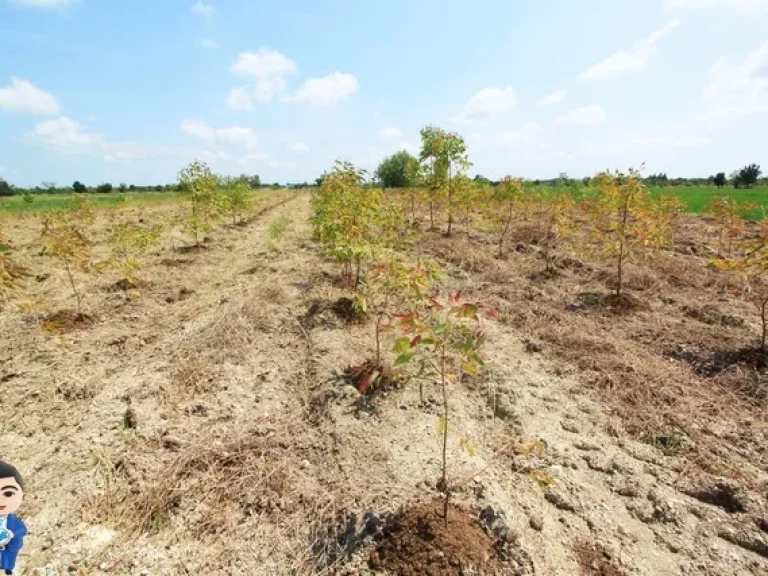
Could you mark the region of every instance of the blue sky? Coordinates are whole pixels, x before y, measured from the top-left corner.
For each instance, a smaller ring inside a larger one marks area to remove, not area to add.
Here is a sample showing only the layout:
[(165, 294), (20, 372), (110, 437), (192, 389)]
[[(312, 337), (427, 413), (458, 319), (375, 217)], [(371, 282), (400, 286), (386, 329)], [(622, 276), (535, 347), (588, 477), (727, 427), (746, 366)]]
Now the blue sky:
[(555, 176), (561, 172), (580, 177), (607, 168), (626, 168), (646, 162), (646, 172), (704, 176), (756, 162), (768, 167), (768, 0), (476, 0), (472, 3), (449, 0), (285, 0), (281, 2), (227, 0), (0, 0), (0, 176), (18, 185), (120, 182), (143, 184), (173, 182), (179, 169), (197, 156), (223, 174), (258, 173), (266, 181), (312, 181), (337, 158), (345, 158), (372, 170), (383, 156), (402, 148), (418, 151), (420, 128), (430, 122), (466, 136), (474, 172), (494, 178), (509, 174), (532, 178)]

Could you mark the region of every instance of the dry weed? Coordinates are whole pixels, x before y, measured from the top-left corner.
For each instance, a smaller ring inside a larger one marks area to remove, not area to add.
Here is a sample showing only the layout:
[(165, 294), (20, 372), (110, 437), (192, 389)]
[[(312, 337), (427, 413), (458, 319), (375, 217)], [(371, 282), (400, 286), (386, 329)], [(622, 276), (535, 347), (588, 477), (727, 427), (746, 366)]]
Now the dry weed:
[(182, 515), (184, 527), (206, 533), (217, 533), (230, 530), (248, 518), (279, 511), (284, 507), (284, 498), (291, 489), (292, 465), (274, 436), (245, 435), (225, 444), (201, 442), (187, 447), (167, 466), (159, 470), (147, 482), (129, 481), (114, 475), (115, 466), (106, 466), (106, 485), (103, 493), (91, 499), (86, 507), (94, 520), (114, 523), (128, 535), (157, 532), (169, 526), (173, 515)]

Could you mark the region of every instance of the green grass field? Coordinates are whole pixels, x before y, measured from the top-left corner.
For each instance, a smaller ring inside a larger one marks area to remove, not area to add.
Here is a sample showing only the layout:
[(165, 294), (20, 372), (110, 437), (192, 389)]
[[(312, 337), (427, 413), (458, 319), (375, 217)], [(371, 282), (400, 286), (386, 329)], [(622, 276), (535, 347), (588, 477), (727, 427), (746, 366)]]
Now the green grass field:
[[(0, 213), (20, 214), (25, 213), (35, 213), (65, 208), (71, 200), (72, 196), (65, 194), (53, 194), (49, 195), (41, 194), (32, 196), (33, 200), (31, 203), (25, 201), (22, 195), (0, 198)], [(161, 203), (178, 201), (178, 194), (173, 192), (129, 192), (127, 193), (93, 194), (83, 195), (92, 198), (98, 207), (103, 208), (132, 205), (155, 205)]]
[[(729, 188), (719, 189), (712, 187), (668, 187), (651, 187), (652, 193), (667, 193), (677, 196), (684, 205), (687, 213), (704, 213), (709, 201), (713, 198), (731, 195), (740, 200), (751, 202), (756, 205), (757, 209), (747, 212), (743, 216), (755, 219), (761, 219), (768, 216), (768, 187), (760, 187), (746, 190)], [(129, 192), (127, 193), (89, 194), (99, 207), (107, 208), (122, 205), (150, 205), (178, 201), (179, 197), (176, 192)], [(27, 203), (20, 194), (19, 196), (0, 198), (0, 212), (9, 214), (36, 213), (65, 207), (71, 199), (71, 195), (33, 195), (33, 202)]]
[(712, 187), (655, 187), (650, 190), (655, 193), (667, 193), (678, 197), (685, 207), (687, 213), (701, 213), (706, 211), (706, 206), (711, 199), (730, 195), (740, 201), (746, 201), (756, 205), (757, 209), (746, 212), (743, 216), (755, 219), (761, 219), (768, 216), (768, 187), (761, 187), (749, 189), (739, 189), (727, 188), (719, 189)]

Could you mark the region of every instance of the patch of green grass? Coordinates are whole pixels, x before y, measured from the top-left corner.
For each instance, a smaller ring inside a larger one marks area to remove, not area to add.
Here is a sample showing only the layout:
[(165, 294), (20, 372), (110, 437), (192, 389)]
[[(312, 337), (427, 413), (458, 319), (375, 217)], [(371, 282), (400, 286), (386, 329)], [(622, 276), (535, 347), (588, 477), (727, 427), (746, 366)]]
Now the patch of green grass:
[[(31, 196), (31, 201), (27, 200), (21, 195), (0, 198), (0, 213), (14, 214), (35, 213), (65, 208), (70, 204), (72, 195), (60, 194), (37, 194)], [(129, 192), (127, 193), (95, 194), (83, 195), (91, 197), (99, 208), (110, 208), (125, 205), (137, 205), (156, 204), (178, 201), (179, 197), (175, 192)]]
[(757, 205), (757, 209), (746, 212), (742, 216), (755, 219), (762, 219), (768, 215), (768, 187), (762, 187), (747, 189), (738, 189), (728, 188), (718, 189), (714, 187), (697, 187), (671, 186), (669, 187), (655, 187), (650, 189), (654, 193), (666, 193), (677, 197), (684, 205), (684, 210), (689, 213), (705, 213), (707, 205), (712, 199), (727, 196), (733, 196), (736, 200), (748, 202)]
[(291, 219), (285, 214), (281, 214), (272, 218), (269, 224), (268, 237), (267, 245), (270, 250), (275, 251), (279, 248), (279, 245), (291, 221)]

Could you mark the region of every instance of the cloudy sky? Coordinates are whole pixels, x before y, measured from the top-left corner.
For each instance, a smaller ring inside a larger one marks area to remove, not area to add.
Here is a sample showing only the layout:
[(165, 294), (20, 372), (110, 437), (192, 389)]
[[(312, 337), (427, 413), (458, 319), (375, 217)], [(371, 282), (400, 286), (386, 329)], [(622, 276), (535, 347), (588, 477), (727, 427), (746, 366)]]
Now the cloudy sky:
[(402, 148), (417, 152), (420, 127), (431, 122), (466, 136), (474, 172), (495, 178), (507, 173), (536, 179), (565, 172), (578, 177), (606, 168), (625, 168), (645, 162), (647, 172), (703, 176), (755, 162), (768, 166), (768, 0), (369, 0), (284, 0), (280, 2), (221, 0), (0, 0), (0, 176), (20, 186), (50, 181), (65, 185), (77, 179), (92, 185), (105, 181), (143, 184), (173, 181), (180, 167), (198, 156), (222, 174), (259, 173), (265, 181), (312, 181), (337, 158), (346, 158), (370, 169), (385, 155)]

